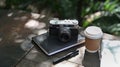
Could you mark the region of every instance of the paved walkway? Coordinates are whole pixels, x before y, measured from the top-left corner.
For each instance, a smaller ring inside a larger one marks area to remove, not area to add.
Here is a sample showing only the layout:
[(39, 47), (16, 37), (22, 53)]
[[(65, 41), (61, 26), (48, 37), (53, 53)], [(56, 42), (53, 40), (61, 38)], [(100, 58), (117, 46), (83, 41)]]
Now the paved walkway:
[[(51, 64), (53, 60), (62, 56), (66, 54), (72, 50), (72, 49), (62, 52), (64, 53), (54, 55), (54, 56), (49, 57), (44, 54), (41, 50), (36, 49), (32, 43), (31, 42), (31, 38), (34, 36), (39, 35), (45, 32), (46, 32), (47, 24), (48, 22), (52, 17), (49, 12), (45, 11), (44, 11), (39, 14), (33, 13), (29, 13), (24, 11), (12, 10), (0, 10), (0, 56), (0, 67), (9, 67), (13, 66), (22, 67), (55, 67), (81, 67), (81, 59), (82, 61), (80, 54), (81, 55), (85, 54), (80, 52), (79, 55), (76, 56), (68, 60), (62, 62), (58, 64), (54, 65)], [(79, 50), (83, 52), (85, 52), (81, 50), (81, 49)], [(75, 49), (74, 47), (73, 49)]]
[[(42, 52), (41, 50), (34, 46), (31, 42), (31, 38), (34, 36), (39, 35), (46, 32), (47, 26), (49, 21), (52, 17), (52, 15), (48, 12), (44, 10), (39, 14), (33, 13), (29, 13), (24, 11), (12, 10), (0, 10), (0, 67), (9, 67), (13, 66), (20, 67), (83, 67), (82, 62), (83, 58), (85, 59), (87, 59), (83, 57), (85, 57), (89, 58), (94, 57), (94, 56), (97, 57), (97, 61), (98, 60), (95, 64), (95, 61), (92, 65), (96, 67), (98, 67), (100, 66), (100, 61), (98, 59), (100, 59), (96, 56), (95, 55), (99, 55), (97, 54), (93, 55), (95, 56), (90, 55), (89, 53), (85, 54), (85, 47), (83, 46), (78, 46), (60, 53), (53, 56), (49, 56), (49, 57)], [(66, 60), (62, 62), (55, 65), (52, 64), (52, 62), (53, 60), (58, 58), (76, 49), (80, 50), (79, 51), (79, 55), (76, 56), (68, 60)], [(111, 35), (105, 34), (104, 39), (120, 39), (119, 37), (116, 37)], [(88, 66), (91, 61), (84, 61), (84, 62), (86, 66), (84, 67), (91, 67), (89, 66)]]
[(17, 10), (0, 10), (0, 67), (8, 67), (15, 66), (21, 58), (24, 58), (22, 57), (28, 53), (28, 52), (33, 46), (31, 43), (30, 45), (31, 41), (31, 37), (36, 36), (34, 35), (38, 35), (45, 31), (46, 26), (45, 21), (47, 24), (48, 20), (52, 17), (51, 16), (48, 11), (48, 14), (47, 11), (43, 11), (39, 14), (33, 13)]

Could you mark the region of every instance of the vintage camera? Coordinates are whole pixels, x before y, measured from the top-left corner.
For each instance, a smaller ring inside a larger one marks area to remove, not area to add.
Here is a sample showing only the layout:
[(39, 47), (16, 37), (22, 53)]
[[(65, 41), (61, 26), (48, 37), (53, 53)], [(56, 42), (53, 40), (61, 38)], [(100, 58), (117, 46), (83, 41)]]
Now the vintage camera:
[(76, 20), (57, 20), (59, 19), (56, 20), (52, 19), (54, 20), (50, 20), (49, 32), (49, 36), (54, 37), (55, 37), (60, 41), (64, 42), (68, 42), (72, 40), (73, 39), (77, 40), (78, 38), (78, 21)]

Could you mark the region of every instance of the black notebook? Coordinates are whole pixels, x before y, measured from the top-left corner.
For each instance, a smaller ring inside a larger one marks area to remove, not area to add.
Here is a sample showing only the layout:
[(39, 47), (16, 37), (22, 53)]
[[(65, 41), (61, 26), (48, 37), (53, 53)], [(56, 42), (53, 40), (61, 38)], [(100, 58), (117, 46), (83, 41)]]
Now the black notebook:
[(49, 56), (57, 53), (70, 48), (78, 45), (83, 43), (84, 41), (83, 40), (73, 39), (69, 42), (65, 43), (58, 40), (58, 37), (54, 36), (48, 36), (48, 33), (47, 33), (33, 37), (33, 39), (32, 39), (35, 44), (36, 45), (40, 48), (48, 55), (49, 55)]

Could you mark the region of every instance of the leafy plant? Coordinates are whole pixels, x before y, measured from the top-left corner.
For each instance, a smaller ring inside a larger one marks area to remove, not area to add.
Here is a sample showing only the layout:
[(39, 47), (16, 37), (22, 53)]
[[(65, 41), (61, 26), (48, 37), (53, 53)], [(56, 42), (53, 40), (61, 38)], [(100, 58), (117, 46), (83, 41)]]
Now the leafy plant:
[[(119, 17), (115, 14), (110, 15), (112, 16), (104, 16), (100, 18), (93, 21), (92, 24), (89, 25), (93, 25), (101, 27), (104, 33), (105, 32), (110, 34), (119, 35), (120, 37), (120, 17)], [(119, 14), (120, 16), (120, 13)]]
[[(105, 32), (111, 33), (113, 34), (117, 34), (118, 36), (119, 31), (120, 14), (120, 0), (81, 0), (83, 1), (79, 0), (53, 0), (55, 1), (51, 0), (6, 0), (7, 8), (22, 9), (28, 9), (26, 8), (30, 5), (33, 5), (33, 3), (37, 6), (33, 7), (39, 9), (48, 8), (53, 11), (54, 14), (57, 15), (58, 18), (63, 19), (78, 19), (80, 23), (81, 26), (81, 23), (83, 27), (86, 27), (92, 24), (95, 25), (102, 27), (102, 28), (104, 31)], [(88, 20), (89, 18), (89, 22)], [(117, 31), (118, 33), (116, 33)], [(96, 14), (97, 13), (99, 14)]]

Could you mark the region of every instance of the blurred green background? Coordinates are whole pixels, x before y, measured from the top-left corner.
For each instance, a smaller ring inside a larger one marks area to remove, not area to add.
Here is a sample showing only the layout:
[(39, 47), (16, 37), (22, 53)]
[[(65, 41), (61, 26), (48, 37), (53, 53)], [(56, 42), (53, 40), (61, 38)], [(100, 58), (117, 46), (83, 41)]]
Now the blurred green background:
[(120, 0), (0, 0), (0, 9), (17, 9), (24, 10), (26, 11), (39, 13), (40, 11), (44, 9), (48, 9), (53, 13), (54, 17), (57, 17), (61, 19), (76, 19), (80, 21), (79, 25), (85, 28), (90, 25), (94, 25), (98, 26), (102, 28), (104, 32), (115, 35), (119, 35), (120, 37)]

